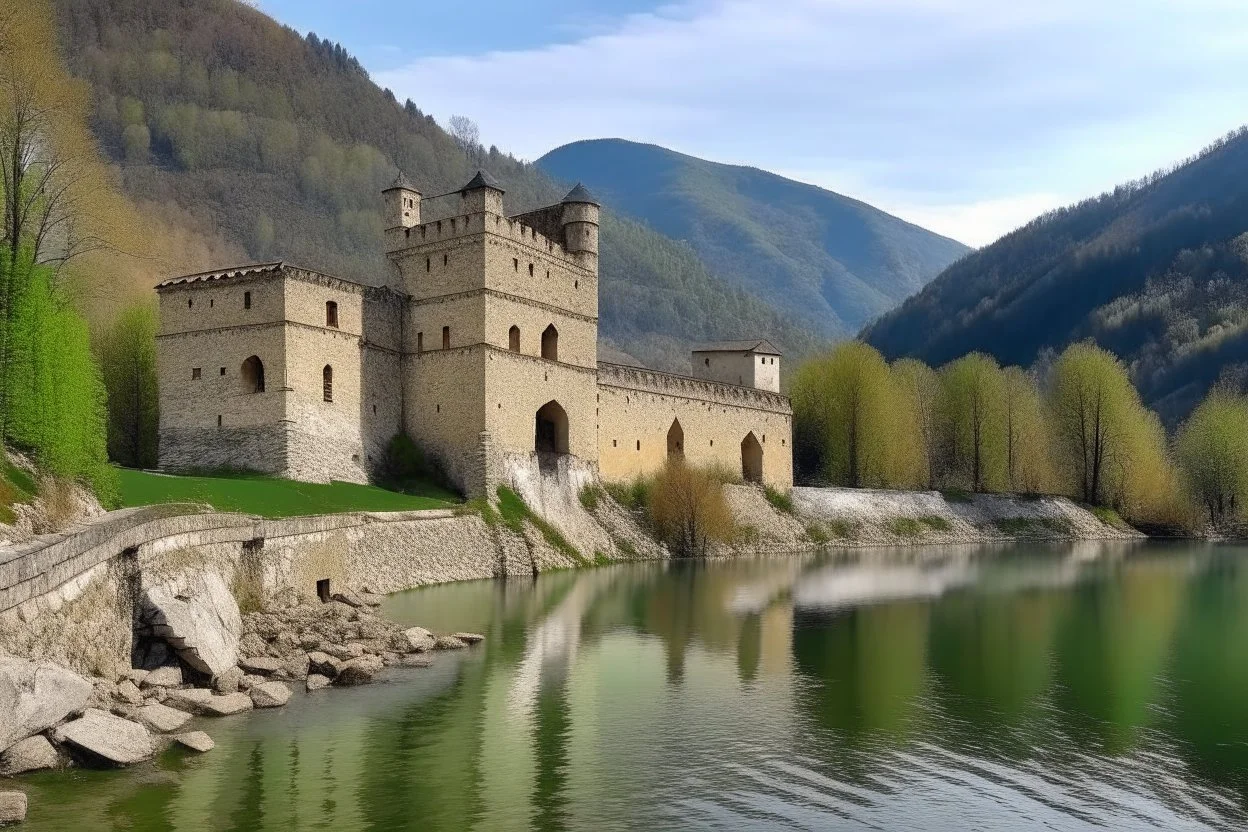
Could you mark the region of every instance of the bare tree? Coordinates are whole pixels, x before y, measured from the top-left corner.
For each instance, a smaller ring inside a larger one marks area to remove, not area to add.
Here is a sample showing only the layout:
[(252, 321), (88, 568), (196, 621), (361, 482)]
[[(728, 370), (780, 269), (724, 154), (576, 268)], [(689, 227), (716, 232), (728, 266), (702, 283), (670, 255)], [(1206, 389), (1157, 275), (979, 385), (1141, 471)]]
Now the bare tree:
[(448, 122), (449, 133), (456, 142), (467, 154), (471, 156), (477, 153), (480, 146), (480, 133), (478, 125), (471, 118), (461, 115), (452, 115)]

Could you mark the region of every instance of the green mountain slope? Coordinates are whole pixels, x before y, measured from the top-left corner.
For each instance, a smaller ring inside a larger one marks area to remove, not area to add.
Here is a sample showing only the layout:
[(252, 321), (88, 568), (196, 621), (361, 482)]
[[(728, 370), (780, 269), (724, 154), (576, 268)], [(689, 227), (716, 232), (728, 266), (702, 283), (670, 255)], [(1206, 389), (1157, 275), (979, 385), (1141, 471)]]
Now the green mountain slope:
[(892, 358), (912, 354), (935, 365), (975, 349), (993, 354), (1003, 362), (1029, 365), (1047, 349), (1090, 337), (1126, 359), (1144, 396), (1172, 423), (1186, 414), (1212, 383), (1225, 373), (1244, 376), (1239, 366), (1248, 359), (1248, 238), (1242, 236), (1248, 229), (1248, 129), (1241, 129), (1169, 172), (1116, 188), (1113, 192), (1043, 216), (951, 266), (921, 292), (865, 330), (862, 336)]
[[(305, 37), (236, 0), (54, 0), (70, 69), (92, 87), (93, 127), (103, 148), (120, 166), (126, 194), (167, 222), (222, 238), (258, 260), (279, 258), (367, 282), (380, 282), (383, 271), (379, 191), (402, 169), (426, 195), (461, 187), (479, 166), (491, 171), (506, 187), (509, 210), (517, 212), (558, 200), (566, 189), (536, 168), (491, 148), (461, 147), (412, 101), (401, 103), (377, 85), (342, 47), (311, 35)], [(687, 371), (689, 342), (754, 335), (767, 337), (797, 355), (820, 343), (812, 329), (792, 323), (771, 303), (714, 277), (692, 250), (618, 214), (607, 199), (601, 258), (601, 329), (605, 357), (622, 359), (621, 351), (653, 367)]]
[(858, 201), (758, 169), (714, 163), (655, 146), (616, 139), (580, 141), (555, 149), (536, 162), (542, 169), (565, 181), (583, 181), (606, 201), (673, 239), (685, 240), (714, 272), (761, 297), (769, 298), (801, 322), (827, 336), (848, 336), (919, 289), (947, 265), (970, 250), (965, 245), (932, 233)]

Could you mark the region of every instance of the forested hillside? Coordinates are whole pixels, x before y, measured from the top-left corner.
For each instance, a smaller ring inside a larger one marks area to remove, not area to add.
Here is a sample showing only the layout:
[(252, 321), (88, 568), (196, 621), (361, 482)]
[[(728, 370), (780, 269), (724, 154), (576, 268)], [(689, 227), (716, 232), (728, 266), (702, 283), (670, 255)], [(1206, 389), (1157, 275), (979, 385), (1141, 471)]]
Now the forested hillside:
[(1120, 187), (1113, 192), (1043, 216), (951, 266), (916, 296), (866, 329), (862, 336), (890, 357), (914, 356), (936, 365), (976, 349), (993, 355), (1003, 363), (1030, 365), (1047, 350), (1089, 337), (1123, 357), (1143, 395), (1171, 425), (1184, 416), (1221, 375), (1233, 383), (1248, 375), (1248, 237), (1248, 130), (1239, 130), (1178, 167)]
[(754, 168), (715, 163), (659, 147), (617, 139), (579, 141), (549, 152), (536, 163), (552, 175), (566, 181), (584, 181), (599, 197), (674, 239), (687, 241), (712, 271), (771, 301), (826, 337), (846, 337), (858, 331), (865, 323), (909, 297), (969, 249), (961, 243), (935, 234), (854, 199)]
[[(283, 259), (367, 282), (380, 281), (382, 270), (379, 192), (401, 168), (425, 194), (443, 193), (463, 185), (482, 166), (503, 182), (512, 212), (560, 199), (565, 185), (495, 149), (453, 139), (412, 101), (401, 102), (372, 83), (356, 60), (335, 44), (312, 35), (305, 38), (237, 0), (56, 0), (65, 54), (74, 73), (91, 84), (94, 131), (108, 154), (121, 166), (125, 191), (143, 210), (189, 240), (178, 268), (219, 266), (226, 253), (242, 259)], [(609, 356), (616, 347), (655, 367), (687, 371), (689, 341), (756, 335), (770, 337), (793, 354), (810, 351), (819, 341), (810, 328), (791, 323), (772, 304), (715, 278), (690, 249), (613, 212), (607, 200), (601, 259), (601, 331)]]

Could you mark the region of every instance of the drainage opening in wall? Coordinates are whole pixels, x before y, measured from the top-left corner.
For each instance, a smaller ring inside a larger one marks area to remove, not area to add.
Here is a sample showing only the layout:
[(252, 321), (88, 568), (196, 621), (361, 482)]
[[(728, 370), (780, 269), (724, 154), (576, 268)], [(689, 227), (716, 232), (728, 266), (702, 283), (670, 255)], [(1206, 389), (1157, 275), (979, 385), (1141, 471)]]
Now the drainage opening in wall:
[(324, 603), (328, 603), (331, 599), (330, 588), (330, 579), (326, 578), (317, 580), (316, 585), (316, 590), (318, 598)]

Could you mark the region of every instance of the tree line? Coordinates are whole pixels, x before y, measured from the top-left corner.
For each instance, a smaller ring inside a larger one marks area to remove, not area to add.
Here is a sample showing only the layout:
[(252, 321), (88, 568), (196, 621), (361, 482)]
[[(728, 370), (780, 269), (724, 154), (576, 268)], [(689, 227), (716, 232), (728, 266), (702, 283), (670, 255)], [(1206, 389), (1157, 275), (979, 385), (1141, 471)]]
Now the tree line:
[(1158, 416), (1143, 404), (1123, 362), (1092, 343), (1078, 343), (1033, 368), (1003, 367), (990, 356), (973, 352), (935, 369), (910, 357), (889, 364), (877, 350), (861, 342), (846, 342), (798, 367), (791, 389), (794, 414), (795, 471), (802, 481), (837, 486), (1064, 494), (1089, 505), (1109, 507), (1135, 522), (1173, 524), (1191, 520), (1190, 505), (1214, 506), (1211, 522), (1226, 523), (1243, 507), (1248, 483), (1248, 438), (1240, 451), (1233, 438), (1248, 435), (1248, 399), (1217, 389), (1170, 442)]

